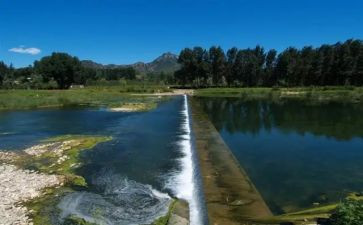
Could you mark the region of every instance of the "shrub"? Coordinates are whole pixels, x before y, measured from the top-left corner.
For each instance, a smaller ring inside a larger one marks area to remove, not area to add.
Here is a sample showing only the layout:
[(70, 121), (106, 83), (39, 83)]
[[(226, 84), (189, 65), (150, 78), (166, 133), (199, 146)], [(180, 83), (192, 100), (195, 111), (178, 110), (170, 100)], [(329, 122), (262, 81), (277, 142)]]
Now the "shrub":
[(344, 202), (340, 203), (336, 209), (335, 213), (332, 215), (331, 219), (331, 223), (334, 225), (362, 225), (363, 223), (363, 200), (345, 200)]

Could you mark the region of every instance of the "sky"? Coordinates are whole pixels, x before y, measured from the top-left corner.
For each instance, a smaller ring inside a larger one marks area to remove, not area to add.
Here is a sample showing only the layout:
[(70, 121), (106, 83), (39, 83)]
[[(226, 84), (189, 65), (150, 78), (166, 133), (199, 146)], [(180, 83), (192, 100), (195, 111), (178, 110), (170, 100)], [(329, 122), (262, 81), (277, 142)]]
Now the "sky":
[(207, 48), (215, 44), (226, 49), (234, 46), (240, 48), (254, 47), (258, 44), (263, 46), (267, 50), (273, 48), (281, 51), (288, 46), (301, 47), (307, 45), (318, 46), (325, 43), (331, 44), (352, 38), (357, 39), (363, 39), (363, 0), (357, 0), (207, 0), (24, 0), (0, 0), (0, 61), (19, 67), (31, 65), (35, 61), (54, 52), (65, 52), (83, 59), (88, 59), (105, 64), (126, 64), (140, 61), (147, 62), (151, 61), (165, 52), (179, 53), (182, 48), (199, 46)]

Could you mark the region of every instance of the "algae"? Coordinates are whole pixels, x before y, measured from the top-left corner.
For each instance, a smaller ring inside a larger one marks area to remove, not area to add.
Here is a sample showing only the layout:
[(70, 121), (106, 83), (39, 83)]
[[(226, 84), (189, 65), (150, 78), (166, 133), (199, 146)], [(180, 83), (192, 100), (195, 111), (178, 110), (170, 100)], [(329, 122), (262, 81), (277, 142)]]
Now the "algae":
[(179, 200), (174, 199), (171, 204), (170, 203), (169, 209), (166, 215), (162, 217), (161, 217), (154, 221), (151, 225), (167, 225), (171, 216), (175, 206), (178, 201)]
[[(54, 207), (62, 196), (67, 193), (74, 191), (75, 188), (86, 188), (87, 186), (86, 180), (83, 177), (76, 174), (76, 170), (82, 163), (80, 156), (81, 152), (85, 150), (91, 149), (96, 145), (100, 143), (109, 141), (113, 138), (105, 136), (68, 135), (67, 135), (50, 138), (40, 142), (43, 143), (50, 144), (48, 149), (37, 154), (36, 149), (32, 149), (31, 154), (27, 154), (26, 151), (14, 158), (14, 164), (21, 168), (30, 169), (43, 173), (59, 175), (64, 178), (64, 187), (48, 188), (43, 191), (43, 195), (30, 201), (23, 203), (29, 211), (30, 215), (29, 215), (35, 225), (39, 224), (40, 225), (54, 224), (54, 216), (60, 211)], [(72, 217), (66, 219), (65, 224), (78, 224), (91, 225), (82, 220)], [(62, 143), (62, 145), (58, 145), (54, 148), (53, 143)]]

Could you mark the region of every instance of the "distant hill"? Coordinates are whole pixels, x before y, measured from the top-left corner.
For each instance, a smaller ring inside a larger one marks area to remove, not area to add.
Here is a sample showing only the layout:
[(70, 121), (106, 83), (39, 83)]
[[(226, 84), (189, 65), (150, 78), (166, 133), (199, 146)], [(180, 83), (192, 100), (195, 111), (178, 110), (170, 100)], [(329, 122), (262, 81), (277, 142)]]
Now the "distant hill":
[(138, 62), (133, 64), (126, 65), (126, 64), (121, 65), (111, 64), (105, 65), (94, 62), (90, 60), (83, 60), (82, 62), (83, 66), (87, 67), (96, 68), (107, 68), (111, 69), (113, 68), (128, 67), (132, 67), (139, 73), (145, 74), (154, 72), (155, 73), (165, 72), (165, 73), (177, 71), (180, 67), (180, 66), (177, 61), (178, 60), (178, 56), (169, 52), (163, 54), (151, 62), (147, 63), (142, 62)]

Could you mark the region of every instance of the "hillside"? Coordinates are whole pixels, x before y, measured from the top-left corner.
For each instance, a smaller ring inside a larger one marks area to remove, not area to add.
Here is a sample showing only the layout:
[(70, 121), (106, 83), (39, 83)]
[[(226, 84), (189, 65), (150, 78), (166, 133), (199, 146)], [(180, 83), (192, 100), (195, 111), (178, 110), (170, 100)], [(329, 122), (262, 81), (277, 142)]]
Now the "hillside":
[(108, 69), (123, 67), (132, 67), (139, 73), (145, 74), (148, 73), (173, 72), (180, 68), (180, 66), (177, 61), (178, 60), (178, 56), (169, 52), (163, 54), (151, 62), (147, 63), (142, 62), (138, 62), (133, 64), (122, 64), (118, 65), (114, 64), (109, 64), (105, 65), (91, 61), (92, 60), (83, 60), (82, 63), (84, 66), (94, 68), (110, 68)]

